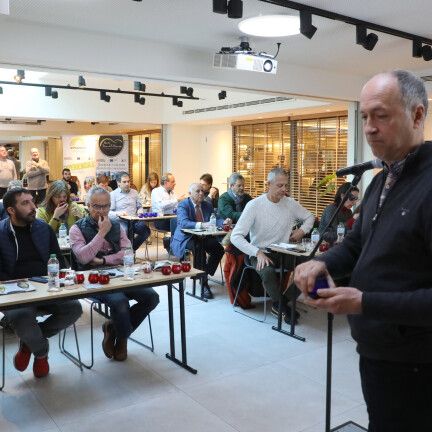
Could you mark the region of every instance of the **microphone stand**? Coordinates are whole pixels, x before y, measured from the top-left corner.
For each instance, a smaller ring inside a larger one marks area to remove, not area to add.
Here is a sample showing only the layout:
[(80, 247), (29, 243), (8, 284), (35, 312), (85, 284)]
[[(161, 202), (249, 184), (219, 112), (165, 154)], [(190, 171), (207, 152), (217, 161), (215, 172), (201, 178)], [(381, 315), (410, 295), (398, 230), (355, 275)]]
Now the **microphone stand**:
[[(326, 404), (325, 427), (325, 432), (331, 432), (330, 424), (331, 420), (331, 392), (332, 370), (332, 348), (333, 326), (333, 314), (328, 312), (327, 317), (327, 354), (326, 377)], [(324, 230), (314, 248), (309, 256), (312, 260), (324, 239), (324, 234), (336, 218), (340, 210), (348, 199), (349, 194), (360, 181), (363, 173), (361, 173), (354, 176), (350, 187), (345, 194)]]

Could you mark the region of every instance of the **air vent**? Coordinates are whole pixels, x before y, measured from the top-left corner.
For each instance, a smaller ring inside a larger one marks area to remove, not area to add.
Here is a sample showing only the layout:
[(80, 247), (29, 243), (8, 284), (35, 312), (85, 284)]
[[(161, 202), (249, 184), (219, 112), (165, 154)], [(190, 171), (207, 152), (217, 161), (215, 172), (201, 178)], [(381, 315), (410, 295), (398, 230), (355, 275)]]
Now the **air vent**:
[(207, 112), (231, 109), (241, 108), (250, 106), (266, 104), (278, 102), (288, 101), (294, 99), (287, 97), (275, 97), (273, 98), (268, 98), (264, 99), (245, 102), (215, 106), (211, 107), (183, 111), (183, 114), (186, 115), (197, 114)]
[(424, 81), (432, 81), (432, 75), (427, 75), (429, 76), (424, 76), (420, 78)]

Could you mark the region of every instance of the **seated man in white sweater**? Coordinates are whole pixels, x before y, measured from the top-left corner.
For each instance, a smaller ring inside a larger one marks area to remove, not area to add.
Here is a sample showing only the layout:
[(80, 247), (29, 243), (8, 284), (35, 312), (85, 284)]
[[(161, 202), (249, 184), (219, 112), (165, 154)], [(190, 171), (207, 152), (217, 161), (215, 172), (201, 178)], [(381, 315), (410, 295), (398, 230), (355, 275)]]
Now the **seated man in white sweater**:
[[(283, 304), (279, 306), (280, 287), (279, 278), (275, 271), (280, 265), (278, 254), (264, 252), (266, 248), (273, 243), (288, 242), (298, 242), (313, 227), (315, 216), (292, 198), (285, 196), (288, 190), (289, 174), (281, 168), (275, 168), (268, 173), (268, 192), (254, 199), (247, 204), (231, 235), (231, 242), (244, 253), (251, 257), (251, 262), (259, 274), (266, 289), (273, 301), (272, 313), (277, 314), (280, 306), (284, 315), (285, 322), (289, 323), (291, 313), (287, 303), (290, 299), (290, 292), (285, 292)], [(299, 229), (292, 230), (298, 221), (303, 222)], [(249, 233), (250, 243), (246, 238)]]

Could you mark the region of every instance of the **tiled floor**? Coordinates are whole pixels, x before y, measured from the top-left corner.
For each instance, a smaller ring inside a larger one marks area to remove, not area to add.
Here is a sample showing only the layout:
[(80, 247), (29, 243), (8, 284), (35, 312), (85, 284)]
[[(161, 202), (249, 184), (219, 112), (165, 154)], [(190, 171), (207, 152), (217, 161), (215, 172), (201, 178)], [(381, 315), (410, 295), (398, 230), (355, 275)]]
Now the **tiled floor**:
[[(265, 323), (256, 322), (233, 312), (223, 286), (213, 285), (215, 299), (207, 303), (186, 296), (188, 347), (188, 362), (198, 369), (198, 375), (193, 375), (167, 360), (165, 354), (169, 348), (166, 289), (159, 288), (161, 303), (151, 316), (155, 341), (155, 354), (129, 342), (129, 359), (123, 363), (116, 363), (105, 358), (100, 348), (102, 333), (100, 329), (102, 318), (96, 317), (96, 362), (93, 369), (82, 372), (58, 352), (56, 337), (51, 340), (50, 360), (51, 372), (47, 378), (36, 381), (30, 368), (22, 374), (13, 369), (12, 360), (17, 344), (14, 336), (10, 335), (7, 340), (6, 387), (0, 395), (0, 431), (35, 431), (40, 432), (63, 431), (99, 431), (115, 430), (157, 432), (227, 432), (231, 431), (306, 432), (324, 431), (326, 343), (326, 314), (309, 309), (302, 316), (297, 332), (308, 340), (304, 343), (272, 331), (275, 320), (271, 315)], [(332, 425), (336, 426), (350, 419), (366, 427), (367, 416), (361, 393), (358, 371), (358, 360), (345, 318), (336, 317), (334, 325)], [(78, 330), (81, 349), (84, 355), (89, 354), (90, 339), (88, 303), (83, 302), (85, 312), (79, 322)], [(137, 332), (139, 337), (148, 339), (148, 326), (143, 324)], [(73, 350), (71, 337), (68, 344)]]

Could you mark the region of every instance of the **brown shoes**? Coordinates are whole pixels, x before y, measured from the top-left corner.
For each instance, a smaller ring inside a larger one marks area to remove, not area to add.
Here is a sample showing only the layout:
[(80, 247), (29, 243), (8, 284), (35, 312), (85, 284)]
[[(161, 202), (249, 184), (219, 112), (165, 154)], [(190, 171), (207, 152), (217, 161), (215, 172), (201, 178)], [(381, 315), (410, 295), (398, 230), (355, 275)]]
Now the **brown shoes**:
[(114, 357), (115, 351), (115, 332), (114, 327), (112, 321), (108, 320), (110, 321), (104, 321), (106, 322), (102, 325), (102, 329), (104, 333), (104, 337), (102, 343), (102, 347), (103, 351), (107, 358), (111, 359)]
[(118, 361), (123, 361), (127, 359), (127, 345), (128, 339), (126, 338), (117, 338), (116, 340), (114, 354), (114, 359)]

